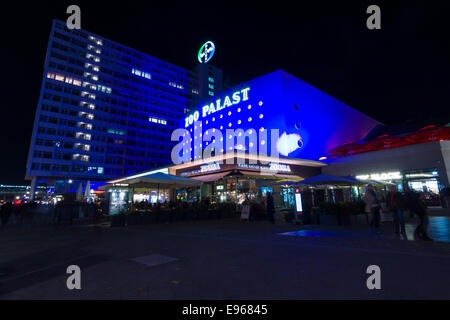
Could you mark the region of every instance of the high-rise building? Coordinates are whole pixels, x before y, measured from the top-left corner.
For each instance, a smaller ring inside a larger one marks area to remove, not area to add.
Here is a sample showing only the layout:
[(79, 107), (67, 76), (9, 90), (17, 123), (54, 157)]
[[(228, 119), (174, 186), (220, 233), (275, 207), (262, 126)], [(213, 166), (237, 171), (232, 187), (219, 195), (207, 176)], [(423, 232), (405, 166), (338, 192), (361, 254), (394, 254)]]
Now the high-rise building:
[(222, 70), (212, 65), (205, 63), (201, 63), (195, 67), (195, 72), (197, 76), (198, 80), (198, 88), (199, 94), (196, 98), (196, 105), (215, 96), (223, 91), (223, 79)]
[[(171, 163), (171, 150), (174, 144), (171, 140), (172, 131), (178, 128), (180, 121), (190, 109), (208, 96), (210, 90), (215, 94), (222, 90), (222, 70), (213, 67), (213, 72), (198, 72), (185, 69), (83, 30), (69, 30), (63, 21), (54, 20), (49, 40), (40, 95), (34, 125), (27, 163), (26, 178), (36, 184), (36, 179), (64, 183), (75, 181), (102, 181)], [(211, 81), (215, 87), (207, 91), (202, 83)], [(210, 67), (204, 64), (199, 70)]]

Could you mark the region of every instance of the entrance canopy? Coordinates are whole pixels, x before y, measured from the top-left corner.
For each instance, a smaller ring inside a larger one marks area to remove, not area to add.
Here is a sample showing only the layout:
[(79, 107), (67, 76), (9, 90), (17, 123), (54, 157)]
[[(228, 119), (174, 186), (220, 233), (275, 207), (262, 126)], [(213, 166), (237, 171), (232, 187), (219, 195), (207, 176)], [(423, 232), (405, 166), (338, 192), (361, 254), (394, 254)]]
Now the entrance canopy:
[(197, 180), (203, 182), (214, 182), (232, 173), (229, 171), (227, 172), (222, 172), (214, 174), (205, 175), (201, 176), (197, 176), (191, 179), (193, 180)]
[(362, 181), (355, 178), (349, 177), (342, 177), (325, 174), (320, 175), (316, 176), (300, 181), (281, 181), (276, 184), (279, 185), (299, 185), (322, 186), (327, 185), (338, 186), (343, 186), (360, 185), (367, 184), (367, 182)]
[(343, 177), (336, 176), (325, 174), (320, 174), (322, 175), (315, 176), (301, 181), (301, 184), (312, 185), (355, 185), (360, 184), (363, 182), (361, 181), (356, 181), (356, 179), (351, 179)]
[[(162, 187), (166, 188), (175, 187), (182, 187), (197, 186), (203, 182), (196, 180), (188, 178), (171, 175), (160, 172), (156, 172), (151, 174), (138, 177), (125, 178), (120, 181), (120, 185), (126, 185), (132, 187)], [(100, 188), (102, 189), (107, 189), (116, 185), (117, 184), (111, 183)]]

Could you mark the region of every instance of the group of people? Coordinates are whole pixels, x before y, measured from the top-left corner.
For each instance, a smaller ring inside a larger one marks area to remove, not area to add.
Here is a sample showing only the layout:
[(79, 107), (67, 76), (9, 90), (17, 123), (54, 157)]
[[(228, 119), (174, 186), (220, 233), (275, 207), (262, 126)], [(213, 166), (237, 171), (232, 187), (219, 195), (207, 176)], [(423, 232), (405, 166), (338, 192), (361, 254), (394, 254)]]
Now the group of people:
[[(390, 187), (390, 190), (385, 199), (380, 199), (375, 190), (374, 185), (368, 184), (364, 200), (366, 208), (366, 212), (371, 214), (369, 233), (381, 234), (380, 225), (382, 204), (384, 203), (389, 212), (392, 214), (395, 234), (406, 236), (404, 213), (407, 210), (418, 217), (420, 222), (416, 228), (414, 234), (415, 238), (428, 241), (432, 241), (426, 231), (428, 222), (427, 209), (424, 201), (419, 193), (412, 190), (407, 187), (404, 193), (399, 192), (397, 186), (394, 185)], [(269, 221), (274, 223), (274, 217), (275, 209), (273, 196), (268, 191), (266, 199), (266, 209)]]
[(25, 222), (29, 222), (33, 220), (34, 213), (37, 206), (37, 202), (30, 202), (26, 203), (14, 204), (11, 202), (6, 202), (1, 205), (0, 210), (0, 216), (1, 226), (4, 227), (8, 224), (12, 215), (14, 214), (15, 219), (18, 224), (22, 224)]
[(168, 201), (167, 198), (165, 201), (161, 202), (152, 203), (147, 200), (143, 200), (139, 202), (134, 202), (134, 207), (140, 210), (149, 210), (172, 209), (181, 208), (186, 209), (191, 207), (196, 208), (202, 207), (204, 209), (208, 210), (211, 204), (209, 197), (207, 197), (201, 200), (197, 199), (194, 201), (183, 201), (180, 199), (172, 200)]
[(430, 241), (432, 240), (427, 234), (426, 229), (428, 220), (427, 215), (427, 211), (425, 203), (421, 198), (420, 194), (406, 187), (405, 193), (399, 192), (397, 186), (391, 186), (388, 194), (385, 200), (380, 200), (373, 185), (368, 184), (364, 200), (366, 207), (366, 212), (371, 214), (370, 228), (368, 232), (380, 234), (381, 232), (379, 228), (380, 224), (380, 213), (383, 201), (385, 203), (386, 207), (393, 217), (394, 227), (395, 234), (406, 236), (404, 213), (407, 209), (413, 214), (417, 215), (420, 221), (414, 233), (414, 237), (424, 240)]

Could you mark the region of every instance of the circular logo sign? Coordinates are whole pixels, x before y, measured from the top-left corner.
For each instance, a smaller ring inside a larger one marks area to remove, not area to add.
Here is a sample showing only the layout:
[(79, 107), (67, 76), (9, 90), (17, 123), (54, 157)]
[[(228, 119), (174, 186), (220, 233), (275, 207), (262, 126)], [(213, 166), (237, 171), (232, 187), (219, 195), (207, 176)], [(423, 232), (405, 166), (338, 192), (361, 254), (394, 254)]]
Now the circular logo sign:
[(200, 63), (206, 63), (210, 61), (214, 54), (215, 50), (215, 46), (213, 42), (209, 41), (207, 41), (200, 49), (198, 55), (198, 59)]

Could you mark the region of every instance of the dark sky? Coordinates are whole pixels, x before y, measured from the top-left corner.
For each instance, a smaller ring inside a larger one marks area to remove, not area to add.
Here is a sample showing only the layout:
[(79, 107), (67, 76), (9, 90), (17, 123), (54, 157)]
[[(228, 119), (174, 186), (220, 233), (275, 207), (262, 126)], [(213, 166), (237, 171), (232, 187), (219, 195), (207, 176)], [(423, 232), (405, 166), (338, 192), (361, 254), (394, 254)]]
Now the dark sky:
[[(223, 2), (175, 1), (119, 1), (35, 1), (31, 4), (18, 1), (8, 4), (2, 3), (1, 31), (3, 37), (1, 55), (3, 75), (0, 126), (2, 151), (0, 159), (0, 183), (23, 183), (27, 154), (40, 87), (47, 43), (53, 17), (66, 21), (66, 7), (71, 4), (79, 4), (82, 12), (82, 28), (185, 68), (189, 68), (196, 64), (198, 48), (208, 39), (216, 43), (216, 53), (211, 63), (223, 69), (225, 79), (231, 86), (281, 68), (384, 123), (399, 123), (411, 119), (434, 121), (450, 118), (450, 28), (448, 20), (450, 1), (300, 1)], [(382, 29), (373, 31), (366, 29), (366, 8), (372, 4), (380, 5), (382, 13)]]

